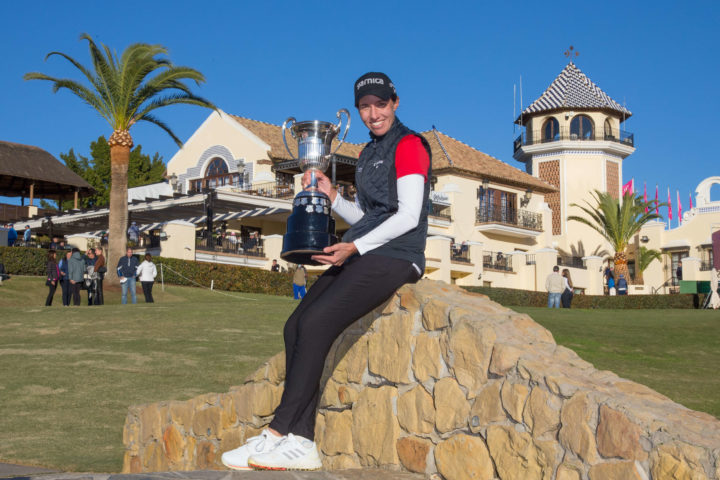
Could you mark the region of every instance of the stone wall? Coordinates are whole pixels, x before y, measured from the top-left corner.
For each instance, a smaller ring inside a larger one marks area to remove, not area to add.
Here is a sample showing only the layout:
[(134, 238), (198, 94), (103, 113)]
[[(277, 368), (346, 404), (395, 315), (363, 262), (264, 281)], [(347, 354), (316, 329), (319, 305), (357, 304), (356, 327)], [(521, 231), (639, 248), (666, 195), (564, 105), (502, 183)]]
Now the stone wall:
[[(446, 284), (427, 280), (401, 289), (387, 303), (351, 326), (335, 343), (327, 359), (323, 382), (324, 388), (317, 419), (316, 436), (326, 469), (374, 467), (442, 475), (445, 479), (528, 480), (720, 479), (720, 422), (712, 416), (687, 409), (647, 387), (598, 370), (565, 347), (556, 345), (551, 333), (526, 316)], [(130, 407), (123, 434), (125, 446), (124, 472), (222, 468), (220, 454), (239, 445), (268, 424), (281, 397), (284, 377), (284, 354), (274, 356), (242, 384), (223, 394), (207, 394), (185, 402), (170, 401)]]

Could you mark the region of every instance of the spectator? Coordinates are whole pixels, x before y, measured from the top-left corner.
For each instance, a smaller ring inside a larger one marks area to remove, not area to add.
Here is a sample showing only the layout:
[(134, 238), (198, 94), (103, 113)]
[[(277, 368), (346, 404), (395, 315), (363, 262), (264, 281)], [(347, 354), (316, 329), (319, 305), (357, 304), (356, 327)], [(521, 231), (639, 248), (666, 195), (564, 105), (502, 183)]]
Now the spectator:
[(9, 229), (8, 236), (8, 246), (14, 246), (15, 243), (18, 237), (18, 232), (14, 229), (14, 225), (11, 223), (8, 224)]
[(237, 237), (235, 232), (230, 232), (230, 233), (227, 238), (228, 238), (228, 242), (230, 249), (234, 251), (237, 250), (237, 243), (238, 245)]
[(616, 294), (615, 281), (614, 276), (610, 276), (608, 279), (608, 294), (611, 296), (615, 296)]
[(683, 279), (682, 276), (682, 263), (680, 260), (676, 269), (676, 277), (678, 281), (681, 281)]
[(610, 278), (614, 278), (614, 273), (613, 268), (609, 262), (605, 269), (603, 275), (604, 279), (604, 283), (608, 286), (608, 295), (609, 293), (609, 282)]
[(117, 274), (120, 279), (121, 287), (121, 304), (127, 304), (127, 298), (128, 290), (130, 291), (133, 305), (137, 303), (136, 290), (136, 274), (138, 266), (138, 262), (137, 258), (133, 256), (133, 252), (132, 248), (127, 248), (126, 252), (126, 256), (120, 258), (117, 267)]
[(624, 274), (620, 274), (617, 283), (617, 294), (620, 295), (627, 295), (628, 291), (628, 285), (626, 280), (624, 276)]
[(559, 272), (559, 268), (557, 265), (553, 267), (553, 272), (549, 274), (546, 280), (546, 289), (548, 292), (548, 308), (560, 308), (561, 295), (564, 289), (564, 281)]
[(133, 221), (127, 231), (129, 241), (134, 242), (135, 245), (137, 245), (139, 241), (139, 236), (140, 232), (135, 221)]
[(250, 235), (248, 239), (245, 243), (244, 248), (249, 251), (253, 251), (257, 250), (258, 242), (257, 233), (258, 232), (254, 231), (250, 233)]
[(276, 259), (273, 259), (273, 262), (271, 267), (271, 271), (274, 272), (278, 272), (280, 271), (280, 267)]
[(58, 249), (61, 250), (67, 250), (67, 248), (66, 243), (64, 239), (61, 239), (59, 243), (59, 245)]
[(49, 246), (49, 249), (54, 250), (58, 250), (59, 248), (59, 239), (57, 236), (53, 236), (52, 239), (52, 240)]
[(48, 253), (46, 268), (47, 275), (46, 286), (48, 286), (49, 290), (46, 300), (45, 306), (51, 306), (55, 291), (56, 291), (58, 281), (60, 280), (60, 273), (56, 258), (56, 251), (51, 249)]
[(293, 276), (293, 290), (294, 300), (303, 299), (306, 293), (307, 275), (307, 271), (303, 265), (298, 265), (298, 266)]
[(94, 300), (95, 305), (103, 305), (104, 303), (103, 281), (105, 273), (107, 272), (106, 260), (103, 254), (102, 248), (98, 247), (95, 250), (96, 260), (94, 266), (94, 271), (97, 275), (96, 294)]
[(85, 263), (83, 258), (78, 248), (73, 248), (71, 254), (68, 264), (68, 276), (70, 283), (70, 288), (72, 295), (74, 305), (77, 306), (81, 305), (80, 292), (81, 286), (84, 281)]
[(571, 304), (574, 293), (573, 292), (573, 286), (569, 270), (563, 268), (562, 275), (564, 283), (564, 289), (561, 295), (561, 302), (563, 308), (571, 308)]
[(138, 267), (136, 273), (141, 283), (146, 303), (155, 303), (152, 294), (152, 289), (156, 275), (157, 277), (157, 270), (155, 264), (153, 263), (151, 254), (145, 253), (144, 260)]
[(31, 230), (29, 225), (25, 225), (25, 228), (23, 236), (24, 246), (28, 246), (31, 241), (32, 235)]
[(73, 252), (67, 251), (64, 256), (60, 261), (59, 265), (60, 275), (60, 283), (62, 291), (62, 306), (70, 306), (71, 291), (71, 287), (69, 275), (69, 261)]
[(95, 253), (94, 249), (91, 248), (87, 250), (85, 257), (85, 269), (88, 274), (88, 281), (86, 281), (87, 294), (88, 298), (88, 306), (92, 306), (96, 295), (97, 277), (95, 273), (95, 268), (94, 268), (96, 261)]

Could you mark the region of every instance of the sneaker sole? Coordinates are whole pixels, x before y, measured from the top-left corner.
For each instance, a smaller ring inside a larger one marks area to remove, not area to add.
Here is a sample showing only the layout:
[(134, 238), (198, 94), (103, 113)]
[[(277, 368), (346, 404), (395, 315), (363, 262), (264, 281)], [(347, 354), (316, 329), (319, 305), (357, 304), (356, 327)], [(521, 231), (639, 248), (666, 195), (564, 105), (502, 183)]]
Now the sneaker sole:
[(250, 467), (255, 470), (281, 471), (317, 471), (322, 469), (322, 467), (309, 467), (305, 468), (299, 467), (276, 467), (261, 465), (252, 463), (248, 463)]
[(230, 469), (235, 470), (244, 471), (248, 471), (252, 470), (252, 467), (248, 466), (236, 466), (223, 463), (223, 465), (224, 465)]

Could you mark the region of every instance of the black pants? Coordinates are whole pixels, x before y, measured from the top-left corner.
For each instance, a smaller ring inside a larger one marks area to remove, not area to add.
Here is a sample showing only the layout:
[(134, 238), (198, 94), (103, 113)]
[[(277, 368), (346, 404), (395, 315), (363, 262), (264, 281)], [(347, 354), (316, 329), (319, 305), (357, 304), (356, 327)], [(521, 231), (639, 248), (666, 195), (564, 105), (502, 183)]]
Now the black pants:
[(61, 284), (62, 294), (62, 305), (64, 306), (68, 306), (70, 305), (71, 295), (71, 285), (69, 281), (61, 281), (60, 284)]
[(571, 308), (571, 304), (573, 296), (573, 292), (567, 289), (564, 289), (561, 295), (561, 300), (562, 308)]
[(154, 300), (152, 294), (152, 289), (154, 282), (155, 281), (142, 281), (141, 284), (146, 303), (154, 303)]
[(53, 284), (48, 285), (49, 290), (48, 297), (47, 295), (45, 306), (50, 306), (52, 305), (52, 301), (57, 287), (57, 281)]
[(410, 262), (378, 255), (366, 255), (350, 259), (342, 267), (331, 267), (315, 282), (288, 320), (284, 328), (284, 336), (286, 359), (286, 379), (282, 399), (270, 427), (284, 435), (291, 433), (310, 439), (314, 439), (315, 412), (319, 396), (319, 384), (327, 354), (333, 342), (348, 326), (384, 302), (400, 287), (406, 283), (415, 283), (420, 277)]
[(96, 282), (96, 287), (94, 301), (94, 305), (103, 305), (104, 303), (103, 290), (103, 279), (100, 274), (97, 279)]
[(77, 282), (73, 284), (71, 282), (70, 287), (72, 293), (73, 303), (73, 305), (78, 306), (81, 304), (81, 298), (80, 294), (81, 286), (81, 282)]

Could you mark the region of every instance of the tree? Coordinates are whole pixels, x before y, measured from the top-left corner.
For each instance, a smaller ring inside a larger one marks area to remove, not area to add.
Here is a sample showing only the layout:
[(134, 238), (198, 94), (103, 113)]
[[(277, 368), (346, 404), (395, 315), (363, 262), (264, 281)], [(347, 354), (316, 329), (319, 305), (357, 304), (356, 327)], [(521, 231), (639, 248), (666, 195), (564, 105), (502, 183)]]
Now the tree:
[[(105, 207), (109, 205), (111, 178), (111, 163), (110, 148), (104, 136), (100, 136), (97, 140), (90, 143), (90, 157), (77, 155), (72, 148), (66, 153), (61, 153), (60, 157), (65, 163), (68, 168), (84, 179), (95, 189), (95, 193), (91, 196), (81, 199), (80, 204), (83, 208)], [(159, 153), (155, 153), (152, 157), (142, 152), (142, 147), (139, 145), (131, 150), (128, 168), (128, 187), (134, 187), (161, 182), (163, 181), (166, 167)], [(72, 208), (72, 201), (63, 201), (63, 209)], [(45, 205), (50, 206), (46, 201)]]
[(127, 203), (128, 171), (133, 140), (128, 130), (138, 122), (143, 121), (155, 124), (171, 136), (179, 147), (183, 144), (167, 125), (153, 115), (154, 110), (171, 105), (186, 104), (216, 109), (211, 102), (193, 94), (185, 82), (193, 81), (198, 85), (205, 80), (200, 72), (189, 67), (173, 65), (166, 56), (168, 52), (164, 46), (138, 43), (129, 46), (119, 55), (103, 44), (97, 45), (89, 35), (81, 34), (80, 40), (87, 40), (92, 67), (88, 68), (63, 52), (51, 52), (45, 57), (59, 56), (69, 62), (83, 74), (89, 85), (70, 79), (55, 78), (39, 72), (25, 73), (24, 80), (45, 80), (53, 83), (53, 94), (65, 88), (95, 109), (110, 125), (114, 131), (107, 142), (110, 150), (109, 241), (108, 264), (113, 265), (125, 252), (128, 214)]
[(627, 264), (627, 246), (634, 235), (639, 232), (643, 225), (653, 220), (660, 219), (661, 216), (655, 213), (655, 200), (644, 202), (641, 195), (635, 195), (628, 192), (619, 200), (610, 194), (596, 190), (592, 193), (596, 206), (585, 200), (586, 207), (574, 203), (570, 205), (580, 208), (589, 218), (574, 215), (568, 216), (568, 220), (580, 222), (588, 226), (602, 235), (610, 244), (614, 251), (615, 275), (624, 274), (626, 279), (630, 280)]

